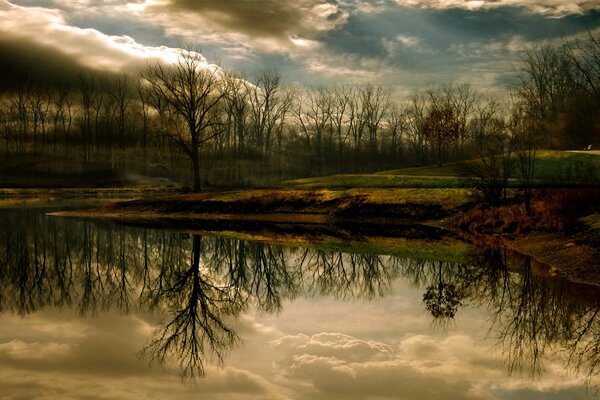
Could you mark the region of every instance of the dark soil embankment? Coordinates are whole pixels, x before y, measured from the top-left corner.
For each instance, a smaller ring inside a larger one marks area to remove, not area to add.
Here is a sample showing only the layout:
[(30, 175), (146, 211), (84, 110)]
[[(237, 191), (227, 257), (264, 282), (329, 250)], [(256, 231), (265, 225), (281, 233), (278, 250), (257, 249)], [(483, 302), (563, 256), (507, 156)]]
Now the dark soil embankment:
[(122, 219), (182, 219), (186, 220), (201, 219), (234, 220), (240, 221), (257, 220), (263, 221), (320, 223), (360, 221), (373, 224), (393, 224), (408, 221), (413, 223), (440, 219), (452, 215), (455, 210), (434, 202), (428, 203), (412, 201), (409, 197), (394, 203), (377, 201), (367, 196), (325, 191), (295, 190), (273, 190), (265, 189), (240, 192), (185, 194), (149, 199), (141, 199), (116, 203), (94, 210), (81, 211), (77, 213), (63, 213), (68, 216), (85, 216)]

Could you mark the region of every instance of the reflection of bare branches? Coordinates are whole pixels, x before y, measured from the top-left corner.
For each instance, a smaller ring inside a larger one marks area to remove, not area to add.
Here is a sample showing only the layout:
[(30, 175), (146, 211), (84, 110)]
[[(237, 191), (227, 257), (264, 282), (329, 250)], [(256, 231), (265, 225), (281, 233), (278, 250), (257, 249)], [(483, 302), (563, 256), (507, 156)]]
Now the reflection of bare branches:
[(310, 276), (311, 280), (307, 282), (310, 291), (325, 295), (332, 295), (343, 299), (354, 298), (371, 299), (385, 295), (389, 292), (392, 279), (397, 277), (397, 269), (385, 262), (380, 255), (364, 254), (347, 254), (332, 251), (310, 250), (303, 250), (300, 266), (306, 276)]
[(295, 275), (287, 265), (285, 256), (281, 247), (270, 246), (263, 243), (251, 243), (249, 247), (248, 258), (250, 260), (252, 272), (245, 288), (248, 293), (252, 294), (261, 309), (271, 312), (281, 310), (282, 300), (286, 298), (295, 297), (297, 290), (297, 284), (295, 280)]
[(204, 359), (207, 353), (215, 355), (218, 360), (222, 360), (224, 352), (233, 346), (237, 338), (237, 334), (223, 322), (224, 316), (236, 314), (241, 308), (240, 304), (232, 303), (229, 289), (212, 284), (202, 276), (200, 268), (201, 240), (200, 236), (193, 236), (192, 264), (188, 269), (184, 269), (179, 275), (159, 296), (163, 297), (172, 307), (172, 319), (160, 331), (157, 337), (144, 349), (144, 353), (149, 353), (154, 360), (163, 363), (170, 358), (175, 358), (182, 369), (182, 376), (193, 377), (204, 375)]
[(235, 288), (240, 301), (246, 301), (250, 298), (255, 301), (260, 309), (270, 312), (280, 311), (283, 299), (296, 297), (299, 285), (297, 281), (300, 276), (299, 271), (288, 264), (286, 255), (282, 246), (276, 246), (258, 242), (251, 242), (240, 240), (215, 237), (209, 241), (207, 251), (203, 255), (206, 265), (212, 270), (224, 272), (224, 278), (230, 287)]
[[(506, 253), (485, 251), (483, 259), (488, 267), (486, 276), (481, 276), (481, 283), (471, 296), (481, 304), (486, 304), (492, 311), (492, 327), (489, 332), (494, 331), (504, 351), (509, 370), (515, 372), (529, 371), (533, 375), (539, 375), (543, 369), (542, 360), (549, 348), (556, 351), (561, 348), (577, 347), (576, 333), (585, 316), (589, 314), (588, 309), (590, 303), (581, 300), (579, 292), (575, 297), (570, 295), (564, 282), (545, 279), (532, 273), (531, 258), (522, 258), (519, 273), (508, 271)], [(594, 355), (593, 351), (585, 349), (586, 357), (597, 362), (599, 354)], [(513, 263), (518, 261), (514, 258)]]
[(600, 303), (598, 303), (595, 308), (590, 310), (582, 316), (580, 323), (575, 329), (575, 337), (568, 347), (570, 353), (569, 362), (575, 365), (578, 370), (587, 369), (588, 380), (592, 382), (597, 374), (598, 369), (600, 365), (600, 326), (598, 325), (597, 318), (600, 311)]

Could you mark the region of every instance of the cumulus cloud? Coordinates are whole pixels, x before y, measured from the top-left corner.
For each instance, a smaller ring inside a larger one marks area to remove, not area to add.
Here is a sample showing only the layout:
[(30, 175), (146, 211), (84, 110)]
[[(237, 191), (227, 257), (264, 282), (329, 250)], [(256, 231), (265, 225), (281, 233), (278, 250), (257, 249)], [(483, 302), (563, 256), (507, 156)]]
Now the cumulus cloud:
[(508, 396), (515, 390), (527, 392), (534, 398), (561, 393), (581, 394), (577, 387), (582, 383), (578, 379), (562, 376), (558, 383), (555, 378), (561, 373), (554, 369), (552, 376), (536, 381), (515, 377), (509, 378), (501, 361), (501, 355), (483, 348), (481, 344), (466, 336), (457, 334), (441, 339), (427, 335), (411, 336), (394, 345), (371, 340), (364, 340), (340, 333), (321, 333), (310, 336), (304, 335), (288, 335), (270, 343), (288, 356), (278, 364), (278, 368), (291, 385), (295, 384), (302, 397), (330, 399), (335, 398), (402, 398), (406, 400), (416, 399), (476, 399), (485, 400)]
[(513, 73), (518, 54), (528, 43), (585, 31), (597, 27), (598, 2), (583, 0), (567, 2), (559, 0), (370, 0), (233, 0), (224, 2), (216, 0), (10, 0), (0, 0), (0, 50), (4, 56), (0, 61), (0, 68), (6, 72), (2, 87), (30, 76), (46, 81), (61, 77), (71, 77), (90, 69), (114, 73), (137, 68), (153, 57), (174, 57), (175, 47), (185, 43), (195, 43), (212, 59), (219, 59), (225, 67), (251, 74), (267, 69), (279, 68), (284, 79), (314, 85), (328, 84), (333, 79), (356, 82), (371, 81), (409, 90), (426, 86), (434, 81), (445, 82), (466, 79), (476, 71), (483, 88), (502, 88), (507, 74)]
[(590, 0), (576, 0), (572, 1), (556, 0), (394, 0), (398, 5), (409, 7), (422, 7), (439, 9), (458, 8), (469, 10), (481, 10), (498, 8), (503, 7), (516, 7), (525, 8), (533, 12), (558, 17), (570, 14), (581, 14), (589, 10), (598, 9), (598, 3)]
[(162, 2), (148, 1), (137, 10), (141, 15), (152, 15), (155, 21), (162, 24), (168, 33), (189, 38), (196, 38), (200, 36), (203, 40), (228, 42), (245, 43), (270, 51), (284, 51), (299, 45), (310, 44), (314, 46), (315, 42), (307, 41), (316, 33), (333, 29), (344, 24), (348, 16), (336, 2), (324, 2), (316, 0), (257, 0), (253, 1), (235, 0), (225, 2), (217, 0), (173, 0)]
[(211, 365), (207, 366), (206, 377), (197, 383), (182, 383), (177, 368), (168, 366), (162, 368), (148, 364), (148, 360), (139, 358), (137, 354), (149, 337), (148, 331), (153, 329), (153, 324), (138, 316), (126, 316), (113, 313), (103, 313), (96, 318), (82, 319), (68, 312), (56, 313), (51, 311), (32, 315), (25, 319), (9, 315), (3, 315), (0, 337), (0, 396), (13, 392), (16, 398), (73, 399), (146, 399), (151, 398), (174, 399), (227, 399), (235, 397), (241, 399), (286, 399), (285, 395), (280, 394), (280, 389), (265, 378), (250, 371), (232, 366), (221, 368)]
[(178, 58), (179, 50), (174, 48), (145, 46), (128, 36), (108, 35), (94, 29), (84, 29), (69, 25), (65, 13), (59, 10), (40, 7), (25, 7), (16, 5), (4, 0), (0, 0), (0, 52), (3, 56), (0, 62), (0, 68), (3, 72), (0, 82), (1, 87), (9, 86), (13, 83), (26, 80), (43, 82), (73, 79), (77, 74), (88, 71), (100, 71), (106, 74), (130, 72), (142, 67), (150, 60), (160, 59), (172, 62)]

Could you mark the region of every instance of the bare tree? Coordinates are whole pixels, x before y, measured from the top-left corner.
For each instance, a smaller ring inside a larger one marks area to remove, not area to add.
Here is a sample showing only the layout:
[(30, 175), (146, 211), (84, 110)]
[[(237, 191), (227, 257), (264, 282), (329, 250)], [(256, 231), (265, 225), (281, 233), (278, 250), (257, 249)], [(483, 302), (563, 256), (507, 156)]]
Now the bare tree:
[(402, 153), (402, 145), (405, 132), (408, 126), (408, 114), (406, 109), (402, 108), (393, 102), (390, 106), (389, 111), (385, 117), (385, 122), (390, 139), (390, 151), (391, 155), (394, 160)]
[(323, 173), (325, 158), (324, 137), (331, 115), (332, 103), (330, 93), (326, 90), (321, 88), (317, 90), (305, 90), (302, 95), (298, 97), (293, 109), (297, 123), (304, 134), (308, 145), (313, 147), (317, 161), (318, 169), (319, 174)]
[(417, 158), (421, 164), (425, 164), (427, 158), (426, 143), (426, 139), (424, 133), (424, 128), (427, 111), (427, 101), (425, 97), (417, 95), (411, 96), (410, 103), (409, 122), (410, 130), (409, 128), (410, 140)]
[(379, 86), (376, 87), (371, 84), (360, 85), (358, 89), (361, 97), (364, 122), (368, 134), (369, 152), (372, 159), (376, 155), (378, 148), (377, 149), (379, 129), (383, 118), (389, 108), (390, 100), (390, 94), (389, 90)]
[(230, 90), (227, 92), (225, 109), (227, 116), (230, 140), (236, 154), (241, 155), (246, 151), (247, 129), (247, 123), (249, 116), (249, 99), (250, 93), (249, 89), (250, 85), (244, 77), (232, 74), (228, 77)]
[(42, 144), (46, 139), (46, 128), (49, 111), (50, 101), (49, 91), (44, 88), (38, 87), (31, 90), (28, 103), (29, 113), (31, 117), (33, 140), (33, 144), (34, 148), (37, 147), (38, 141), (38, 134), (41, 134)]
[(150, 115), (150, 99), (147, 90), (139, 79), (136, 83), (136, 90), (140, 104), (140, 111), (142, 119), (142, 138), (143, 156), (146, 160), (147, 152), (149, 131)]
[(476, 105), (476, 114), (469, 125), (475, 140), (476, 159), (464, 164), (461, 172), (468, 177), (472, 187), (481, 195), (483, 201), (490, 205), (498, 205), (506, 200), (509, 180), (512, 176), (515, 168), (515, 162), (513, 144), (510, 136), (506, 129), (505, 122), (501, 117), (498, 105), (493, 99), (486, 103)]
[(348, 130), (352, 139), (352, 144), (354, 148), (354, 167), (357, 171), (359, 168), (359, 156), (361, 152), (361, 148), (365, 129), (366, 121), (364, 117), (364, 108), (362, 102), (362, 97), (355, 87), (350, 94), (350, 98), (348, 104)]
[(523, 107), (517, 104), (513, 108), (509, 121), (509, 129), (513, 138), (524, 197), (525, 207), (527, 215), (531, 216), (531, 203), (533, 195), (533, 188), (535, 173), (537, 139), (534, 127), (534, 122), (523, 109)]
[(464, 148), (465, 144), (468, 140), (471, 133), (469, 129), (471, 118), (479, 97), (476, 91), (466, 84), (459, 85), (449, 85), (444, 89), (449, 105), (453, 109), (458, 126), (458, 137), (456, 141), (456, 156), (459, 157), (464, 154)]
[(5, 147), (5, 154), (8, 155), (10, 151), (10, 110), (9, 105), (4, 102), (0, 100), (0, 134), (4, 137)]
[[(117, 79), (109, 89), (109, 95), (115, 106), (117, 130), (119, 149), (123, 155), (125, 145), (126, 126), (127, 116), (127, 112), (130, 101), (130, 86), (129, 81), (126, 75), (124, 75), (117, 78)], [(124, 157), (119, 158), (123, 161)]]
[(17, 87), (16, 91), (10, 100), (11, 119), (14, 120), (16, 137), (16, 148), (17, 152), (24, 150), (24, 145), (26, 142), (26, 138), (29, 132), (29, 110), (28, 106), (31, 90), (30, 85), (22, 84)]
[(344, 168), (343, 157), (343, 151), (344, 145), (347, 139), (348, 132), (344, 133), (346, 126), (346, 115), (350, 100), (351, 94), (353, 89), (352, 86), (348, 86), (338, 85), (333, 90), (333, 104), (331, 110), (330, 122), (337, 135), (338, 155), (340, 166), (340, 172), (343, 172)]
[(572, 69), (568, 58), (558, 49), (549, 45), (544, 45), (528, 52), (525, 58), (520, 77), (520, 85), (517, 91), (517, 95), (521, 99), (527, 113), (536, 122), (535, 126), (546, 145), (557, 145), (551, 139), (557, 140), (553, 135), (561, 126), (559, 120), (563, 118), (571, 103), (572, 89)]
[(571, 76), (575, 84), (595, 99), (598, 105), (600, 105), (600, 33), (589, 32), (585, 39), (580, 39), (567, 43), (566, 48), (566, 53), (574, 69)]
[(277, 111), (279, 104), (280, 81), (281, 79), (277, 71), (263, 72), (257, 76), (255, 85), (249, 86), (250, 92), (249, 98), (250, 102), (252, 120), (255, 130), (255, 142), (260, 151), (264, 152), (271, 144), (273, 129), (278, 116)]
[(222, 78), (225, 73), (219, 67), (206, 64), (202, 56), (191, 49), (180, 51), (178, 60), (173, 64), (167, 65), (160, 63), (147, 67), (142, 76), (154, 94), (152, 98), (163, 103), (155, 104), (155, 108), (166, 107), (172, 116), (175, 125), (163, 132), (178, 148), (190, 158), (192, 165), (194, 191), (201, 191), (200, 162), (200, 150), (201, 146), (223, 132), (218, 126), (222, 123), (220, 109), (227, 92), (227, 85), (223, 84)]

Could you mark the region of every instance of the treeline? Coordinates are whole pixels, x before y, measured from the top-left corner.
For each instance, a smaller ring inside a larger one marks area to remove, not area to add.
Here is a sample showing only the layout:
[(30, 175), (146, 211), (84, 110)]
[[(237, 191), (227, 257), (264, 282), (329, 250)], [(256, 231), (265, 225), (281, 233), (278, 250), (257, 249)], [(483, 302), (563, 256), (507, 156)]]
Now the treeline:
[(583, 148), (597, 143), (600, 126), (600, 38), (591, 34), (587, 38), (558, 45), (546, 45), (529, 51), (522, 65), (518, 85), (504, 98), (491, 98), (464, 84), (451, 84), (427, 89), (406, 98), (395, 98), (389, 88), (372, 84), (335, 84), (328, 87), (310, 88), (284, 84), (277, 72), (265, 72), (251, 79), (206, 65), (197, 52), (183, 50), (177, 63), (151, 65), (138, 76), (126, 75), (110, 79), (91, 74), (78, 76), (76, 85), (56, 84), (45, 87), (24, 83), (3, 94), (0, 103), (0, 131), (4, 160), (10, 160), (33, 154), (36, 160), (52, 159), (52, 168), (99, 165), (112, 169), (190, 181), (198, 188), (204, 183), (230, 185), (271, 184), (284, 179), (334, 173), (366, 172), (477, 157), (502, 150), (507, 142), (519, 142), (521, 147), (548, 148)]

